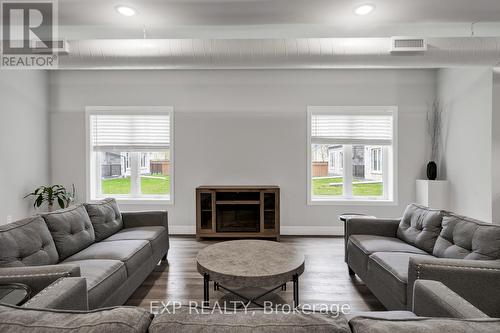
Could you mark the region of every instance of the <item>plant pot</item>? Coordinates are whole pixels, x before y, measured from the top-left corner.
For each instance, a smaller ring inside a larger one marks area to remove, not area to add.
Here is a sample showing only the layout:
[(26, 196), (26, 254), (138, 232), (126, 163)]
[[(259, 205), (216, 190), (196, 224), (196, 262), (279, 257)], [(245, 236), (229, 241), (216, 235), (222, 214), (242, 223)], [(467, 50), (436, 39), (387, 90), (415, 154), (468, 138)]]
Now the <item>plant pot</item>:
[(53, 204), (48, 204), (47, 208), (48, 210), (48, 212), (52, 212), (53, 210)]
[(430, 180), (436, 180), (437, 178), (437, 166), (435, 162), (434, 161), (430, 161), (427, 165), (427, 178)]

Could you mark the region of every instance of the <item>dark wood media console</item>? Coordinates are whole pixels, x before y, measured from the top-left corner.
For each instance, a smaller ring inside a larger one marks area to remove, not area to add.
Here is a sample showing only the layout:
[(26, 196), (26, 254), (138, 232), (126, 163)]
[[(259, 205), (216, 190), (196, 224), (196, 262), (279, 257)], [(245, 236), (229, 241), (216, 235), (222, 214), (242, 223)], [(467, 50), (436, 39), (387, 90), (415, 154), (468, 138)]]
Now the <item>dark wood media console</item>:
[(280, 190), (278, 186), (201, 186), (196, 189), (196, 235), (197, 239), (213, 237), (240, 238), (270, 238), (279, 240), (280, 232)]

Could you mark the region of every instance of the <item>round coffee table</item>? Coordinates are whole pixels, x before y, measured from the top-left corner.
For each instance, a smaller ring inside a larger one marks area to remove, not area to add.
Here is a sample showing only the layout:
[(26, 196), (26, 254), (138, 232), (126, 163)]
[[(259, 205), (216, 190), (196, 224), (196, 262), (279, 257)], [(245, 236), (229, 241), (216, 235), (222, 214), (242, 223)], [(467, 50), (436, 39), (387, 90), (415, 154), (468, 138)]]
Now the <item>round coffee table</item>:
[[(256, 300), (280, 288), (285, 291), (287, 282), (292, 281), (294, 306), (299, 304), (298, 278), (304, 271), (304, 256), (291, 247), (278, 242), (261, 240), (236, 240), (234, 241), (227, 241), (208, 246), (199, 252), (197, 256), (197, 271), (204, 276), (204, 304), (208, 306), (209, 298), (209, 282), (214, 281), (214, 290), (223, 289), (251, 303), (261, 306)], [(273, 286), (261, 294), (249, 298), (240, 294), (233, 288), (256, 287), (268, 287)]]

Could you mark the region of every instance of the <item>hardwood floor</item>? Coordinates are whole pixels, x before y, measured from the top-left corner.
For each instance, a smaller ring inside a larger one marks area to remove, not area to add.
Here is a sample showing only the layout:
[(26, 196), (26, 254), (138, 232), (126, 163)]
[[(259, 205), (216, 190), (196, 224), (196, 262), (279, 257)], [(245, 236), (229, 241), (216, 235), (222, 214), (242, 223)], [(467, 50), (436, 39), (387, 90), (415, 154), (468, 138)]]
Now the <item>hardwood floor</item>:
[[(281, 241), (300, 250), (306, 256), (305, 271), (300, 278), (300, 304), (321, 304), (336, 305), (349, 304), (352, 310), (360, 311), (377, 310), (385, 309), (359, 278), (349, 276), (344, 259), (343, 237), (302, 237), (282, 236)], [(214, 240), (196, 241), (194, 237), (171, 236), (170, 241), (170, 249), (168, 255), (168, 263), (162, 263), (133, 294), (126, 304), (143, 307), (149, 310), (151, 301), (174, 301), (186, 304), (190, 301), (202, 302), (203, 296), (203, 277), (197, 272), (195, 259), (199, 250), (218, 241)], [(293, 300), (291, 282), (286, 291), (280, 291), (279, 296), (289, 303)], [(211, 300), (217, 300), (225, 294), (221, 291), (215, 291), (211, 288), (210, 293)]]

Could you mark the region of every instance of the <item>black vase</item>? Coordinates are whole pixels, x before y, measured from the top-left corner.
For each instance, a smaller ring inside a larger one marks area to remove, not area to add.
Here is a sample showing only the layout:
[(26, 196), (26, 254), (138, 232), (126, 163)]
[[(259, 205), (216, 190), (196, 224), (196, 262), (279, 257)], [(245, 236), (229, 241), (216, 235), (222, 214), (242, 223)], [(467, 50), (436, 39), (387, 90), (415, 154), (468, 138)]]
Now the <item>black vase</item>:
[(437, 166), (435, 162), (434, 161), (430, 161), (427, 165), (427, 178), (430, 180), (436, 180), (437, 176)]

